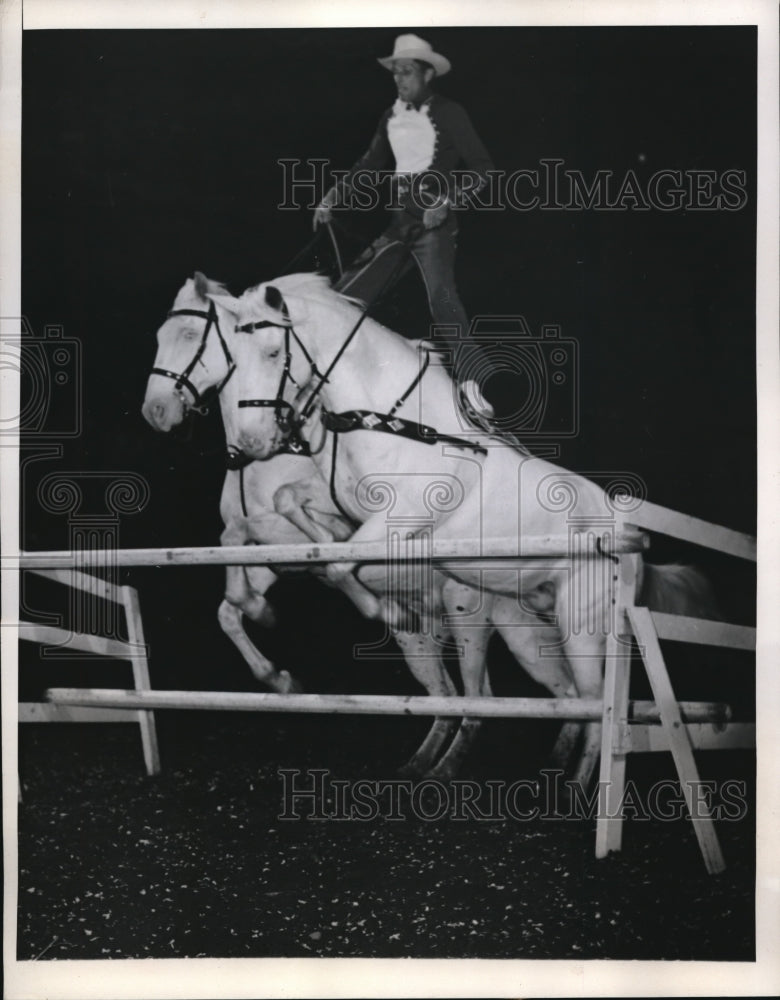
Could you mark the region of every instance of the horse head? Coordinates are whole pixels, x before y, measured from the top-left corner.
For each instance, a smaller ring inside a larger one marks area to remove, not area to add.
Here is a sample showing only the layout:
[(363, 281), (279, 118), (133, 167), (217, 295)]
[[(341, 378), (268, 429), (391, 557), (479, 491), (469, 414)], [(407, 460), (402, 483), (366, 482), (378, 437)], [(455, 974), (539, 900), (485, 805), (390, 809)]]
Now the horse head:
[(187, 280), (177, 294), (172, 308), (157, 334), (158, 349), (148, 381), (142, 409), (143, 416), (155, 430), (167, 432), (181, 423), (189, 411), (204, 412), (206, 403), (204, 396), (210, 388), (220, 391), (232, 374), (234, 365), (224, 332), (225, 315), (210, 296), (228, 299), (223, 286), (196, 272), (193, 278)]
[(302, 399), (316, 372), (316, 367), (308, 351), (298, 336), (295, 327), (306, 320), (306, 303), (295, 297), (290, 304), (276, 283), (265, 283), (246, 291), (237, 301), (235, 352), (238, 409), (236, 417), (240, 448), (255, 459), (265, 459), (274, 454), (288, 442), (296, 429), (298, 416), (296, 406)]

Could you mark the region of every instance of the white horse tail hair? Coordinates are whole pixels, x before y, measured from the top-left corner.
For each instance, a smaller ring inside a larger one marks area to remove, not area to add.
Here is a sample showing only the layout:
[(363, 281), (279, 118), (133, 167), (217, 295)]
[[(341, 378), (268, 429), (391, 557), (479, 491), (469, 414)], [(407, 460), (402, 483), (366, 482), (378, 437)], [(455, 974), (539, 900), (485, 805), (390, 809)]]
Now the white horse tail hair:
[(695, 566), (676, 563), (657, 565), (644, 562), (642, 566), (642, 575), (636, 603), (659, 612), (713, 620), (722, 620), (722, 615), (711, 583), (707, 576)]

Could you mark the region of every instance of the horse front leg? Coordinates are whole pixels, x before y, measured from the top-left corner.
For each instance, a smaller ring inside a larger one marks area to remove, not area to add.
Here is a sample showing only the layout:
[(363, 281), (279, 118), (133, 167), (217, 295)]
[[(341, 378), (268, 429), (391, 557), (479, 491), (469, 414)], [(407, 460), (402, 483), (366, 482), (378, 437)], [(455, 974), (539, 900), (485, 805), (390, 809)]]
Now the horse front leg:
[(218, 608), (218, 620), (223, 631), (236, 647), (259, 683), (279, 693), (288, 693), (299, 692), (303, 689), (287, 670), (278, 670), (257, 648), (248, 637), (243, 626), (241, 608), (224, 599)]
[[(252, 620), (266, 627), (273, 627), (276, 622), (275, 611), (265, 597), (266, 592), (278, 577), (269, 567), (259, 566), (227, 566), (226, 571), (226, 601), (240, 608), (242, 613)], [(220, 543), (223, 547), (245, 545), (258, 540), (250, 531), (250, 520), (242, 518), (239, 522), (233, 521), (225, 527), (220, 538)]]
[[(307, 479), (300, 482), (286, 484), (279, 488), (274, 495), (274, 506), (276, 511), (290, 522), (310, 540), (317, 542), (326, 543), (334, 541), (334, 534), (319, 521), (310, 515), (306, 504), (311, 497), (311, 484)], [(345, 573), (342, 569), (343, 564), (328, 564), (325, 568), (325, 575), (328, 582), (342, 591), (366, 618), (374, 619), (383, 618), (383, 608), (376, 596), (356, 578), (348, 568)]]
[[(243, 614), (247, 615), (254, 620), (263, 622), (274, 621), (273, 609), (263, 595), (277, 576), (267, 567), (251, 567), (227, 566), (226, 571), (226, 581), (225, 596), (218, 609), (218, 619), (220, 626), (246, 662), (256, 680), (261, 684), (280, 693), (300, 692), (300, 686), (287, 670), (279, 670), (257, 648), (247, 635), (243, 623)], [(237, 524), (230, 524), (221, 535), (221, 545), (246, 544), (247, 535)]]

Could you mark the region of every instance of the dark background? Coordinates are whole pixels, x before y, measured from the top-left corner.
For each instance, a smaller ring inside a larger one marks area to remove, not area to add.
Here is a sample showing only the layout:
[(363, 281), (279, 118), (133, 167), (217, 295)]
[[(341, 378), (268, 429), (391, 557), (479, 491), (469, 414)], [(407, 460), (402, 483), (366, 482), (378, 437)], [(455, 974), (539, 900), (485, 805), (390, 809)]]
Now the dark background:
[[(217, 507), (223, 474), (219, 415), (202, 420), (190, 442), (155, 434), (141, 419), (140, 407), (155, 351), (154, 335), (182, 282), (198, 268), (236, 292), (278, 273), (311, 236), (311, 212), (278, 212), (282, 194), (278, 158), (325, 158), (346, 169), (366, 147), (381, 111), (395, 98), (392, 78), (374, 59), (391, 51), (397, 30), (29, 31), (23, 37), (23, 309), (36, 336), (51, 323), (82, 343), (83, 432), (65, 442), (61, 459), (35, 461), (25, 469), (23, 543), (28, 549), (68, 546), (67, 518), (44, 513), (33, 498), (40, 478), (51, 471), (133, 471), (148, 480), (152, 496), (145, 509), (120, 524), (123, 546), (212, 545), (221, 529)], [(659, 169), (745, 170), (749, 199), (742, 211), (610, 212), (472, 212), (461, 221), (458, 286), (468, 313), (523, 314), (534, 332), (551, 322), (580, 344), (580, 434), (561, 442), (561, 464), (587, 473), (629, 471), (645, 480), (650, 500), (738, 530), (755, 531), (755, 32), (754, 28), (412, 28), (450, 58), (454, 67), (438, 89), (464, 104), (500, 170), (536, 169), (542, 157), (559, 157), (589, 178), (599, 169), (611, 169), (619, 180), (631, 168), (642, 181)], [(246, 669), (218, 630), (215, 614), (222, 590), (221, 570), (136, 570), (126, 576), (140, 588), (157, 686), (214, 679), (219, 687), (247, 687)], [(335, 596), (298, 581), (278, 586), (282, 629), (262, 640), (265, 650), (307, 670), (309, 689), (339, 683), (348, 691), (355, 678), (324, 679), (311, 657), (343, 667), (355, 638), (375, 633)], [(404, 332), (421, 336), (428, 320), (420, 283), (410, 278), (389, 304)], [(348, 222), (371, 237), (383, 220), (353, 213)], [(389, 676), (362, 669), (362, 687), (388, 688)], [(412, 684), (397, 664), (398, 684)]]

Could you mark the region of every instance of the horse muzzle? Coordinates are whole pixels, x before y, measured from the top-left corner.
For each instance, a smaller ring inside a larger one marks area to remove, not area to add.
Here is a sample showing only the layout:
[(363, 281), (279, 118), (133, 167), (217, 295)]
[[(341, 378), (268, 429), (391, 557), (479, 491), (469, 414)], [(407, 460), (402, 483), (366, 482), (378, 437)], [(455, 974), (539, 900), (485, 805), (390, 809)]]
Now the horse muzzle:
[(154, 430), (165, 433), (171, 430), (182, 422), (185, 416), (185, 407), (179, 396), (168, 395), (148, 395), (142, 406), (142, 415)]
[(254, 460), (264, 460), (275, 454), (284, 444), (283, 435), (276, 429), (270, 436), (264, 435), (258, 435), (250, 431), (242, 432), (239, 436), (239, 448)]

